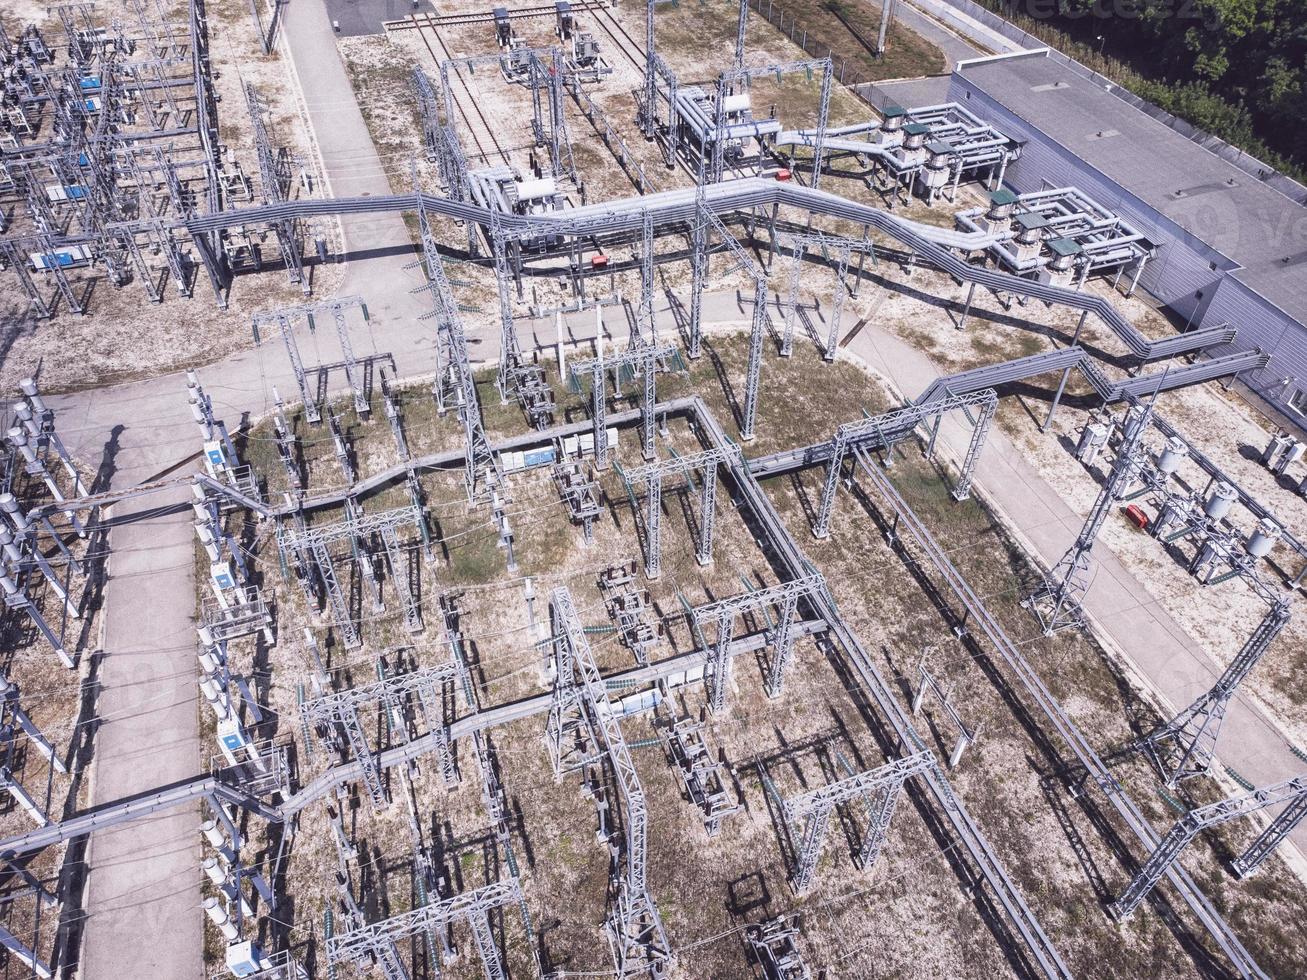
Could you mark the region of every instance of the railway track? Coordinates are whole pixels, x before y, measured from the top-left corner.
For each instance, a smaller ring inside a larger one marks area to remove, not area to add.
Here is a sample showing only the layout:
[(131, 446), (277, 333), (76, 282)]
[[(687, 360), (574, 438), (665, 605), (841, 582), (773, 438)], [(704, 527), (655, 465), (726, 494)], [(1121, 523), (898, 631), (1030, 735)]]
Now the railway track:
[[(409, 15), (413, 26), (417, 31), (433, 60), (438, 65), (443, 61), (450, 60), (452, 55), (434, 24), (423, 23), (417, 15)], [(475, 95), (463, 74), (455, 69), (454, 72), (476, 115), (480, 120), (481, 126), (496, 152), (506, 165), (510, 163), (509, 157), (495, 136), (493, 130), (481, 109)], [(489, 163), (490, 157), (481, 138), (477, 133), (473, 125), (471, 116), (451, 86), (451, 96), (477, 148), (479, 157), (484, 163)], [(429, 29), (444, 56), (439, 55), (432, 45), (427, 33)], [(431, 15), (424, 15), (427, 20), (432, 20)]]
[(614, 42), (616, 46), (638, 71), (643, 72), (645, 67), (646, 51), (636, 42), (606, 5), (599, 5), (586, 8), (595, 15), (597, 23), (599, 23)]

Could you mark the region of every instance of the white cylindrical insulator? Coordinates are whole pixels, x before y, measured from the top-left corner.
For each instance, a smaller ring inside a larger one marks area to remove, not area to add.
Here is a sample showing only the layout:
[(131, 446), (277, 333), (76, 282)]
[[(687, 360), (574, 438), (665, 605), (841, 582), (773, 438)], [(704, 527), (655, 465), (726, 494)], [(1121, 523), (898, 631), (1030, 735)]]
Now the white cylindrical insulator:
[(27, 402), (20, 401), (13, 404), (13, 410), (15, 415), (30, 435), (35, 438), (41, 434), (40, 424), (35, 418)]
[(1245, 546), (1248, 553), (1255, 558), (1265, 558), (1274, 547), (1282, 532), (1280, 526), (1270, 519), (1263, 519), (1249, 536)]
[(1216, 484), (1204, 505), (1204, 512), (1211, 520), (1219, 520), (1224, 518), (1238, 498), (1238, 491), (1230, 484), (1221, 482)]
[(222, 665), (219, 658), (212, 649), (206, 649), (201, 651), (197, 655), (201, 666), (207, 674), (211, 675), (218, 671)]
[(0, 549), (9, 560), (17, 564), (21, 563), (23, 559), (22, 551), (16, 543), (13, 533), (9, 527), (0, 524)]
[(39, 392), (36, 382), (31, 378), (25, 378), (19, 381), (20, 388), (29, 401), (34, 412), (43, 414), (46, 410), (46, 406)]
[(197, 423), (204, 423), (207, 421), (206, 414), (196, 392), (191, 390), (189, 401), (193, 416)]
[(1188, 454), (1189, 449), (1186, 443), (1178, 437), (1171, 437), (1167, 442), (1159, 457), (1157, 465), (1160, 472), (1169, 475), (1174, 474)]
[(204, 899), (202, 903), (204, 909), (209, 918), (222, 933), (225, 939), (229, 941), (235, 941), (238, 937), (238, 931), (220, 902), (218, 898), (210, 896)]
[(210, 627), (203, 625), (196, 626), (198, 636), (202, 644), (206, 647), (212, 647), (216, 645), (214, 636)]
[(19, 426), (13, 426), (7, 430), (7, 437), (10, 443), (16, 447), (28, 463), (35, 463), (37, 459), (35, 448), (30, 444), (26, 430)]
[(0, 512), (7, 515), (15, 530), (22, 531), (28, 527), (27, 519), (15, 497), (12, 493), (0, 494)]
[(197, 522), (194, 525), (198, 538), (208, 557), (211, 562), (217, 562), (221, 556), (221, 551), (211, 529), (207, 523)]
[(6, 595), (11, 596), (16, 594), (20, 591), (18, 585), (15, 580), (6, 573), (0, 573), (0, 587)]
[(201, 865), (202, 869), (208, 878), (216, 885), (220, 887), (224, 885), (227, 879), (227, 873), (225, 868), (218, 858), (212, 856), (203, 860)]
[(1129, 407), (1123, 419), (1123, 431), (1128, 432), (1135, 426), (1146, 411), (1146, 407), (1140, 404), (1136, 404)]
[(228, 717), (229, 711), (225, 694), (212, 678), (206, 677), (201, 679), (199, 685), (206, 700), (219, 720), (224, 720)]
[(210, 845), (220, 851), (226, 849), (228, 845), (222, 830), (217, 820), (210, 819), (201, 824), (201, 832)]

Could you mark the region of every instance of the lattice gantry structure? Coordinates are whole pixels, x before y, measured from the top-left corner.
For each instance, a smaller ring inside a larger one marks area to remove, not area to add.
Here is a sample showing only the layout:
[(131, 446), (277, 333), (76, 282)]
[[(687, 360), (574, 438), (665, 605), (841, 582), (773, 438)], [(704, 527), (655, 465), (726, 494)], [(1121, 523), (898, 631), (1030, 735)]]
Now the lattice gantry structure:
[(648, 820), (645, 796), (616, 712), (609, 700), (603, 677), (597, 666), (568, 589), (561, 587), (550, 592), (553, 648), (556, 673), (547, 728), (547, 738), (556, 779), (570, 768), (582, 744), (603, 755), (613, 770), (624, 807), (625, 838), (618, 863), (614, 867), (614, 890), (605, 927), (618, 978), (646, 975), (665, 977), (675, 965), (659, 911), (649, 891), (646, 877)]
[(261, 202), (273, 209), (295, 197), (291, 156), (272, 144), (259, 92), (251, 86), (245, 90), (259, 177), (252, 178), (220, 138), (209, 43), (209, 27), (202, 3), (187, 3), (175, 21), (161, 4), (132, 1), (124, 19), (78, 2), (57, 7), (63, 34), (56, 43), (31, 26), (17, 43), (0, 43), (0, 116), (5, 121), (0, 141), (0, 263), (14, 273), (36, 317), (51, 317), (60, 305), (76, 315), (84, 312), (98, 273), (117, 289), (138, 281), (150, 302), (162, 302), (169, 287), (189, 298), (200, 268), (206, 274), (219, 307), (225, 308), (233, 274), (264, 269), (260, 242), (272, 233), (291, 279), (309, 291), (298, 241), (303, 219), (269, 212), (227, 225), (197, 229), (190, 224)]
[[(327, 394), (327, 375), (334, 370), (342, 371), (351, 394), (356, 412), (365, 419), (370, 413), (367, 380), (373, 359), (369, 358), (362, 362), (355, 355), (346, 316), (352, 310), (359, 310), (365, 323), (370, 320), (366, 304), (356, 295), (324, 301), (257, 312), (252, 317), (255, 342), (260, 342), (263, 329), (274, 324), (285, 347), (295, 378), (307, 421), (315, 425), (322, 420), (322, 404)], [(308, 378), (294, 333), (296, 323), (303, 319), (311, 333), (315, 332), (317, 317), (331, 317), (342, 357), (339, 362), (319, 364), (312, 369), (319, 377), (314, 390), (310, 389)], [(393, 358), (382, 356), (389, 359), (393, 369)]]
[[(787, 357), (791, 355), (796, 322), (804, 313), (800, 299), (800, 287), (809, 254), (819, 253), (826, 265), (833, 265), (835, 284), (827, 335), (822, 344), (823, 357), (828, 361), (833, 360), (838, 350), (839, 334), (845, 300), (850, 295), (849, 278), (849, 267), (855, 253), (859, 258), (859, 265), (852, 292), (856, 296), (865, 257), (870, 254), (874, 265), (878, 264), (875, 244), (865, 235), (861, 241), (809, 229), (805, 234), (792, 236), (790, 251), (790, 268), (780, 353)], [(776, 252), (777, 244), (774, 233), (772, 239), (772, 254)]]
[(699, 474), (699, 505), (698, 526), (699, 538), (696, 550), (696, 561), (703, 566), (712, 561), (712, 543), (716, 512), (717, 478), (718, 466), (729, 456), (726, 451), (711, 449), (647, 464), (622, 472), (629, 490), (641, 484), (646, 486), (646, 511), (644, 523), (646, 538), (645, 574), (650, 580), (661, 576), (661, 519), (663, 484), (665, 477), (683, 476), (692, 490), (694, 474)]
[(768, 638), (772, 649), (766, 680), (766, 690), (769, 697), (777, 697), (783, 692), (785, 673), (793, 656), (799, 602), (824, 593), (826, 586), (821, 576), (816, 573), (776, 585), (695, 607), (690, 615), (698, 628), (711, 624), (716, 630), (716, 639), (710, 650), (705, 678), (708, 687), (709, 707), (715, 714), (725, 709), (727, 691), (730, 681), (731, 647), (737, 617), (750, 611), (765, 610), (773, 606), (778, 607), (778, 619)]
[(1212, 688), (1179, 713), (1145, 736), (1138, 744), (1153, 762), (1167, 785), (1172, 787), (1180, 780), (1207, 773), (1212, 765), (1220, 732), (1228, 706), (1244, 680), (1258, 664), (1290, 620), (1290, 602), (1282, 599), (1274, 604), (1235, 657), (1221, 674)]
[(894, 812), (905, 783), (911, 777), (936, 767), (934, 756), (928, 751), (922, 751), (868, 771), (853, 774), (818, 789), (781, 800), (768, 779), (767, 788), (779, 805), (787, 829), (795, 843), (795, 860), (790, 883), (797, 894), (803, 894), (810, 888), (828, 831), (831, 817), (837, 808), (856, 800), (863, 801), (866, 824), (856, 858), (856, 865), (865, 872), (872, 868), (883, 849)]
[(1127, 419), (1124, 436), (1111, 471), (1075, 541), (1054, 568), (1046, 575), (1042, 586), (1025, 601), (1046, 635), (1052, 635), (1064, 629), (1084, 629), (1083, 599), (1089, 590), (1092, 548), (1107, 517), (1137, 477), (1141, 463), (1136, 450), (1151, 418), (1152, 407), (1150, 403), (1146, 406), (1136, 406)]
[[(442, 776), (448, 786), (459, 779), (449, 731), (446, 705), (453, 701), (456, 683), (461, 682), (462, 667), (454, 663), (385, 676), (384, 664), (378, 663), (378, 672), (381, 677), (377, 682), (323, 695), (303, 703), (300, 710), (304, 724), (315, 731), (327, 750), (344, 753), (347, 748), (361, 768), (363, 781), (374, 808), (381, 809), (390, 803), (377, 753), (369, 746), (361, 710), (371, 707), (382, 712), (391, 737), (402, 743), (425, 739), (435, 752)], [(421, 731), (410, 731), (414, 721), (421, 718)]]
[[(0, 588), (5, 609), (29, 620), (66, 668), (76, 669), (76, 650), (70, 652), (69, 634), (84, 623), (85, 595), (94, 581), (95, 550), (101, 549), (99, 532), (94, 537), (83, 518), (86, 487), (57, 430), (54, 412), (45, 401), (34, 378), (20, 380), (21, 398), (12, 403), (12, 420), (3, 440), (6, 451), (0, 459)], [(78, 539), (87, 541), (87, 552), (82, 553)]]
[(984, 389), (967, 395), (947, 397), (909, 406), (839, 426), (832, 440), (822, 448), (822, 455), (829, 453), (825, 481), (812, 532), (819, 540), (827, 537), (843, 467), (851, 452), (881, 451), (889, 464), (896, 444), (913, 436), (921, 425), (929, 426), (922, 450), (928, 459), (934, 454), (941, 425), (946, 414), (958, 410), (973, 421), (971, 439), (961, 465), (960, 474), (952, 492), (956, 500), (968, 498), (975, 470), (997, 407), (997, 396), (993, 389)]
[(379, 963), (388, 980), (407, 980), (408, 975), (396, 950), (396, 944), (405, 937), (444, 930), (456, 923), (467, 926), (487, 980), (501, 980), (507, 975), (491, 925), (492, 916), (502, 908), (520, 901), (520, 890), (514, 878), (475, 888), (374, 923), (355, 922), (345, 931), (330, 935), (327, 940), (327, 959), (330, 964), (352, 962), (365, 967), (372, 963)]
[(1117, 919), (1128, 919), (1176, 861), (1188, 844), (1203, 830), (1276, 805), (1284, 806), (1279, 814), (1244, 853), (1234, 860), (1233, 869), (1241, 876), (1251, 873), (1279, 846), (1307, 814), (1307, 776), (1300, 776), (1191, 810), (1178, 821), (1144, 863), (1126, 888), (1109, 908)]
[(485, 430), (479, 397), (469, 361), (466, 337), (458, 304), (453, 294), (431, 227), (423, 196), (415, 192), (415, 199), (424, 266), (434, 306), (432, 314), (437, 321), (437, 370), (433, 390), (438, 407), (442, 412), (453, 407), (463, 424), (465, 440), (464, 482), (469, 504), (486, 503), (505, 485), (498, 457), (492, 450)]
[(378, 554), (384, 554), (391, 582), (401, 602), (406, 629), (414, 633), (422, 631), (420, 579), (410, 562), (413, 553), (400, 540), (401, 531), (411, 528), (422, 534), (425, 525), (420, 510), (412, 505), (372, 514), (361, 514), (354, 505), (346, 519), (328, 524), (284, 523), (277, 529), (277, 542), (284, 569), (293, 560), (298, 578), (311, 604), (325, 597), (333, 625), (348, 648), (362, 646), (359, 624), (348, 592), (340, 582), (331, 548), (342, 542), (349, 543), (353, 565), (358, 568), (376, 613), (384, 610), (384, 600), (375, 560)]
[(609, 464), (607, 385), (608, 375), (611, 371), (619, 391), (624, 376), (628, 382), (637, 375), (641, 378), (642, 390), (640, 426), (643, 453), (646, 459), (652, 459), (654, 454), (656, 390), (656, 374), (683, 368), (678, 349), (671, 344), (659, 345), (646, 344), (632, 347), (620, 353), (604, 355), (570, 364), (572, 389), (579, 394), (582, 390), (582, 379), (588, 376), (591, 384), (591, 417), (593, 429), (593, 447), (595, 468), (605, 470)]
[(699, 358), (701, 351), (702, 293), (707, 275), (712, 238), (715, 234), (725, 246), (733, 261), (726, 275), (738, 269), (747, 273), (754, 282), (744, 400), (740, 430), (741, 439), (747, 442), (754, 438), (761, 383), (761, 369), (764, 337), (768, 327), (767, 274), (716, 215), (705, 207), (702, 186), (696, 193), (695, 217), (692, 227), (692, 273), (689, 354), (691, 358)]

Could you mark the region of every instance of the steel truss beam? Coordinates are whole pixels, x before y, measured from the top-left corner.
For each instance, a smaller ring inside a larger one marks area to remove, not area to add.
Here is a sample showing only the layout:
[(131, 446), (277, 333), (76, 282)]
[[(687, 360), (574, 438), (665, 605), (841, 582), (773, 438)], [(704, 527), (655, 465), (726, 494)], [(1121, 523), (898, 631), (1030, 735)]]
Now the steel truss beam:
[(661, 498), (664, 476), (684, 476), (688, 478), (696, 472), (701, 473), (699, 536), (696, 558), (700, 565), (710, 564), (712, 556), (712, 540), (715, 521), (715, 507), (718, 464), (727, 458), (728, 452), (720, 450), (707, 450), (685, 456), (677, 456), (624, 471), (623, 475), (629, 488), (642, 482), (648, 486), (645, 528), (647, 539), (645, 570), (647, 578), (656, 579), (661, 573)]
[[(1157, 846), (1125, 890), (1110, 906), (1111, 913), (1119, 920), (1127, 919), (1171, 867), (1188, 844), (1203, 830), (1278, 804), (1288, 804), (1286, 810), (1236, 863), (1236, 869), (1255, 867), (1281, 842), (1290, 830), (1307, 812), (1307, 776), (1300, 776), (1191, 810), (1179, 820)], [(1285, 813), (1291, 815), (1284, 821)]]
[(785, 671), (792, 658), (795, 620), (798, 602), (826, 592), (824, 577), (815, 572), (784, 583), (731, 597), (696, 607), (691, 612), (696, 626), (716, 624), (716, 642), (711, 653), (705, 679), (708, 683), (709, 707), (715, 713), (725, 708), (730, 658), (729, 650), (733, 639), (735, 618), (748, 611), (777, 606), (780, 610), (778, 624), (771, 635), (772, 654), (766, 684), (768, 697), (776, 697), (782, 692)]
[(610, 761), (625, 808), (625, 844), (621, 856), (624, 867), (605, 925), (619, 979), (648, 974), (661, 976), (671, 969), (674, 960), (656, 904), (649, 892), (646, 875), (648, 817), (644, 793), (618, 719), (567, 588), (562, 586), (550, 592), (553, 643), (558, 671), (555, 681), (555, 703), (567, 702), (580, 709), (581, 721), (591, 744), (599, 746)]
[(791, 884), (797, 894), (803, 894), (810, 888), (822, 847), (825, 841), (831, 815), (837, 807), (855, 799), (865, 799), (868, 803), (868, 822), (859, 849), (858, 866), (865, 871), (873, 867), (886, 839), (891, 819), (904, 784), (908, 778), (936, 767), (937, 763), (931, 751), (924, 750), (900, 759), (892, 760), (878, 768), (849, 776), (820, 788), (783, 800), (782, 811), (787, 825), (801, 842), (797, 850), (795, 866), (791, 875)]
[(819, 540), (828, 537), (833, 508), (844, 461), (850, 450), (861, 451), (879, 450), (891, 457), (896, 443), (911, 436), (922, 423), (935, 419), (925, 449), (928, 459), (933, 453), (943, 416), (957, 409), (971, 416), (973, 410), (980, 412), (973, 426), (972, 436), (953, 495), (958, 500), (967, 499), (977, 463), (984, 446), (986, 436), (997, 406), (997, 395), (992, 388), (956, 397), (951, 396), (915, 404), (838, 426), (831, 444), (829, 462), (813, 533)]

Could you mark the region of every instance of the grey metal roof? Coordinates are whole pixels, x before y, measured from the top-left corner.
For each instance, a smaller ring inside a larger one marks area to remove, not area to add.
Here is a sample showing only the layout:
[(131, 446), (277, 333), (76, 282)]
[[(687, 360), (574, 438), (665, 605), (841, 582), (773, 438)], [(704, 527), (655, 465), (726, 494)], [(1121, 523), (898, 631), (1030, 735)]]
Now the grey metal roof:
[(1079, 75), (1044, 56), (1029, 56), (961, 65), (958, 70), (964, 78), (1114, 182), (1241, 267), (1231, 274), (1300, 322), (1307, 323), (1307, 209)]

